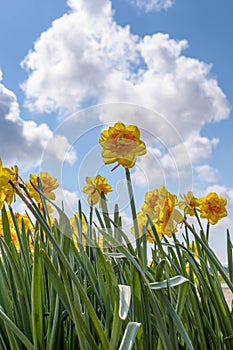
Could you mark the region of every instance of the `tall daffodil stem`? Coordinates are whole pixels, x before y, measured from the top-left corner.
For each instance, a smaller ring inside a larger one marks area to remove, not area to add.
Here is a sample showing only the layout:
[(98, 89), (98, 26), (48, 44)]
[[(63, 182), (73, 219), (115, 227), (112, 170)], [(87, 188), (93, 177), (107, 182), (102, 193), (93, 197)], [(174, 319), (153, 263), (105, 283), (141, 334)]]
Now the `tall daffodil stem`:
[(126, 173), (127, 184), (130, 202), (132, 216), (136, 242), (137, 252), (140, 259), (141, 257), (141, 250), (139, 236), (140, 238), (138, 223), (136, 209), (134, 197), (132, 184), (130, 172), (128, 168), (125, 169)]

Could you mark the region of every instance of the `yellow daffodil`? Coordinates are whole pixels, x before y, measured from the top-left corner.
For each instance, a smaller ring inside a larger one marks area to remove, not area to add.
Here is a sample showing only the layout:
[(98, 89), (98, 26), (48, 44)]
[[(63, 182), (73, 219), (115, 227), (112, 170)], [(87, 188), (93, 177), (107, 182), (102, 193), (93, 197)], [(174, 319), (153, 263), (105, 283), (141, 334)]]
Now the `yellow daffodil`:
[[(106, 248), (106, 244), (107, 245), (105, 241), (104, 240), (102, 235), (98, 235), (96, 238), (96, 242), (95, 242), (98, 248), (100, 248), (103, 252)], [(107, 247), (108, 249), (108, 246)]]
[(182, 223), (183, 219), (183, 218), (182, 214), (174, 207), (177, 205), (177, 199), (176, 195), (173, 195), (169, 192), (167, 192), (167, 195), (165, 200), (164, 201), (163, 207), (161, 207), (161, 209), (159, 217), (157, 221), (157, 230), (160, 235), (167, 235), (168, 237), (172, 237), (172, 236), (176, 231), (177, 233), (177, 224), (178, 224)]
[(102, 147), (102, 154), (103, 160), (105, 164), (110, 164), (116, 162), (121, 165), (125, 168), (130, 168), (134, 166), (136, 161), (137, 156), (145, 155), (146, 151), (146, 147), (144, 142), (140, 138), (140, 132), (136, 125), (131, 125), (125, 126), (122, 122), (117, 122), (112, 126), (102, 132), (99, 142)]
[(11, 235), (12, 241), (14, 244), (17, 250), (19, 251), (20, 247), (19, 241), (15, 230), (11, 230)]
[[(11, 215), (9, 211), (5, 212), (7, 213), (8, 222), (11, 236), (12, 241), (14, 244), (17, 250), (19, 250), (19, 243), (17, 235), (15, 229), (14, 223), (12, 219)], [(2, 217), (0, 215), (0, 235), (4, 237), (4, 233), (2, 221)]]
[(177, 197), (168, 192), (165, 186), (162, 186), (157, 189), (151, 192), (147, 192), (145, 197), (145, 201), (142, 207), (143, 214), (148, 214), (154, 222), (158, 234), (161, 238), (164, 234), (170, 237), (177, 231), (177, 225), (183, 221), (183, 215), (176, 209), (177, 203)]
[[(146, 226), (148, 219), (147, 215), (142, 211), (141, 211), (137, 213), (137, 214), (138, 225), (140, 237), (144, 232), (144, 227)], [(150, 224), (148, 224), (147, 231), (145, 232), (147, 241), (151, 243), (153, 243), (155, 242), (155, 238), (154, 233)], [(155, 221), (153, 221), (153, 223), (157, 231), (157, 226)], [(131, 231), (133, 235), (135, 235), (134, 228), (132, 228)], [(163, 237), (158, 232), (160, 240)]]
[[(10, 232), (12, 241), (16, 248), (19, 253), (20, 250), (20, 246), (18, 238), (15, 227), (10, 211), (6, 211), (10, 230)], [(31, 222), (26, 214), (15, 213), (15, 217), (16, 219), (20, 230), (22, 230), (22, 220), (24, 221), (24, 225), (26, 230), (28, 230), (29, 229), (32, 233), (33, 229), (33, 226)], [(0, 215), (0, 235), (4, 237), (3, 225), (2, 222), (2, 218)], [(33, 249), (34, 249), (33, 245), (33, 241), (32, 238), (29, 239), (30, 249), (33, 254)]]
[(187, 274), (191, 277), (191, 273), (192, 275), (192, 276), (194, 284), (198, 285), (199, 283), (199, 281), (196, 274), (191, 270), (190, 265), (189, 263), (186, 263), (186, 266), (185, 266)]
[(31, 197), (35, 199), (37, 203), (41, 202), (40, 194), (34, 188), (31, 183), (33, 183), (38, 189), (38, 176), (40, 180), (42, 188), (44, 194), (48, 199), (53, 200), (56, 198), (54, 193), (53, 190), (55, 190), (59, 185), (57, 182), (56, 178), (52, 177), (48, 172), (41, 172), (37, 175), (33, 174), (30, 174), (30, 181), (26, 181), (26, 185), (30, 193)]
[(34, 229), (32, 224), (29, 218), (26, 214), (21, 214), (17, 212), (16, 211), (15, 216), (17, 221), (20, 229), (22, 229), (22, 221), (24, 222), (24, 226), (26, 231), (29, 229), (30, 231), (34, 231), (32, 230)]
[(215, 192), (211, 192), (205, 197), (200, 199), (200, 217), (208, 219), (208, 222), (213, 225), (217, 223), (220, 219), (226, 216), (227, 216), (227, 211), (225, 207), (227, 203), (226, 199), (222, 197), (219, 197)]
[[(82, 232), (83, 234), (87, 234), (88, 230), (88, 228), (86, 220), (83, 214), (82, 215), (81, 219), (82, 227)], [(70, 223), (73, 229), (75, 234), (79, 233), (78, 232), (76, 221), (75, 217), (71, 217), (70, 219)], [(80, 220), (80, 216), (79, 212), (76, 212), (75, 215), (77, 218), (79, 222)]]
[(0, 190), (0, 211), (2, 209), (4, 204), (5, 198), (5, 194), (3, 190), (1, 188)]
[(198, 252), (197, 245), (195, 241), (194, 241), (189, 244), (189, 248), (194, 254), (194, 258), (197, 259), (198, 259)]
[[(80, 220), (80, 216), (79, 212), (76, 212), (74, 217), (71, 217), (70, 219), (70, 223), (72, 227), (73, 231), (72, 238), (77, 249), (79, 244), (82, 244), (83, 247), (86, 248), (86, 240), (85, 236), (87, 235), (88, 231), (88, 227), (84, 214), (81, 215), (81, 219)], [(82, 227), (82, 232), (78, 232), (77, 224), (76, 221), (76, 217), (80, 223), (81, 220)]]
[(5, 200), (9, 205), (12, 203), (13, 197), (15, 202), (15, 191), (11, 184), (10, 185), (10, 181), (13, 183), (17, 181), (18, 181), (18, 169), (16, 165), (14, 168), (2, 167), (2, 162), (0, 158), (0, 209), (2, 209)]
[(2, 162), (0, 158), (0, 188), (5, 187), (9, 182), (11, 179), (13, 182), (14, 178), (14, 177), (17, 172), (17, 167), (16, 165), (14, 169), (6, 167), (2, 167)]
[(142, 209), (143, 213), (148, 214), (152, 220), (154, 219), (158, 219), (160, 212), (167, 194), (167, 190), (165, 186), (162, 186), (152, 191), (146, 193), (145, 198), (144, 205), (143, 203)]
[(82, 191), (89, 196), (88, 197), (87, 199), (90, 206), (92, 206), (98, 203), (100, 203), (101, 197), (101, 192), (102, 192), (106, 195), (107, 193), (112, 191), (112, 187), (107, 183), (107, 179), (106, 178), (101, 176), (102, 175), (98, 175), (93, 179), (87, 176), (86, 179), (87, 185), (85, 186), (84, 187)]
[(185, 194), (181, 195), (181, 200), (178, 204), (180, 209), (183, 210), (186, 215), (194, 216), (195, 214), (194, 208), (198, 208), (200, 203), (198, 198), (195, 197), (191, 191), (190, 191)]

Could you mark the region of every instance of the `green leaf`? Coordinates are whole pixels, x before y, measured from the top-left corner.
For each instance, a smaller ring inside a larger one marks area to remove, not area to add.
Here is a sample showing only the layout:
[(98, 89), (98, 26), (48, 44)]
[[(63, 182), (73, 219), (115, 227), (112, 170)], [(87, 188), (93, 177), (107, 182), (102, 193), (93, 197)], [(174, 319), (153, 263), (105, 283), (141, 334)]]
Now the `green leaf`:
[(177, 303), (176, 308), (176, 312), (180, 317), (185, 307), (186, 301), (188, 295), (189, 289), (189, 284), (185, 283), (181, 285), (180, 284), (178, 295)]
[(33, 269), (32, 278), (32, 287), (31, 291), (32, 309), (31, 313), (32, 317), (32, 323), (33, 337), (36, 349), (43, 349), (43, 339), (44, 335), (43, 324), (43, 309), (42, 292), (43, 288), (42, 273), (40, 258), (39, 245), (39, 232), (35, 236), (34, 255)]
[(47, 254), (44, 250), (42, 250), (41, 255), (43, 259), (45, 266), (46, 269), (49, 275), (53, 287), (59, 296), (68, 313), (71, 314), (69, 306), (69, 304), (65, 290), (64, 285), (57, 272)]
[(112, 258), (117, 258), (118, 259), (122, 258), (126, 258), (124, 254), (120, 253), (112, 253), (104, 252), (103, 254), (106, 256), (108, 256)]
[(134, 344), (135, 339), (139, 329), (141, 325), (140, 323), (133, 322), (129, 322), (127, 325), (126, 329), (123, 336), (122, 341), (120, 345), (119, 350), (131, 350)]
[(131, 287), (127, 285), (118, 285), (119, 289), (119, 315), (120, 319), (125, 320), (128, 314), (129, 309), (130, 305), (131, 297)]
[(6, 326), (7, 327), (13, 331), (13, 332), (24, 345), (26, 346), (27, 350), (35, 350), (35, 348), (28, 338), (24, 335), (20, 329), (15, 325), (15, 323), (10, 320), (10, 319), (5, 313), (1, 306), (0, 307), (0, 317), (4, 322)]
[(233, 256), (232, 252), (233, 246), (231, 241), (231, 237), (229, 232), (227, 229), (227, 249), (228, 263), (229, 277), (231, 281), (232, 283), (233, 281)]
[(160, 292), (161, 293), (161, 297), (163, 302), (163, 306), (166, 307), (168, 314), (171, 318), (172, 318), (173, 322), (176, 326), (177, 331), (180, 333), (183, 338), (184, 341), (188, 347), (189, 350), (194, 350), (191, 340), (187, 331), (186, 330), (182, 321), (178, 314), (176, 313), (171, 304), (168, 300), (165, 295), (164, 295)]
[(160, 282), (156, 282), (150, 283), (150, 285), (151, 289), (155, 290), (159, 290), (162, 289), (167, 288), (169, 282), (169, 286), (172, 287), (178, 286), (184, 283), (189, 282), (189, 280), (183, 276), (178, 275), (178, 276), (173, 277), (167, 280), (165, 280)]
[[(89, 313), (90, 317), (102, 344), (104, 349), (108, 350), (108, 345), (107, 338), (103, 330), (102, 325), (96, 313), (94, 308), (89, 299), (84, 288), (75, 273), (71, 265), (66, 256), (57, 242), (54, 238), (53, 232), (44, 219), (34, 208), (34, 207), (30, 205), (29, 208), (37, 219), (41, 226), (43, 228), (52, 244), (58, 255), (61, 268), (68, 273), (69, 276), (80, 295), (80, 297), (85, 305)], [(62, 211), (59, 208), (57, 209)]]
[(4, 239), (7, 245), (9, 246), (12, 240), (12, 237), (11, 236), (9, 222), (7, 214), (5, 207), (6, 206), (3, 206), (2, 211), (2, 222), (4, 237)]

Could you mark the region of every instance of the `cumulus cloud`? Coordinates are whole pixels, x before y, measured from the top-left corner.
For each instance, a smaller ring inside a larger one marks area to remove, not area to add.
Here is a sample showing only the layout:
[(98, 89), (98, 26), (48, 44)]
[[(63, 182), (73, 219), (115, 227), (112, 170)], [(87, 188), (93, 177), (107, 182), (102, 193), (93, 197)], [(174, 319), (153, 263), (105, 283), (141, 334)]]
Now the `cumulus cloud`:
[[(37, 124), (33, 121), (26, 121), (20, 118), (19, 106), (15, 94), (4, 86), (3, 84), (0, 84), (0, 141), (1, 157), (5, 165), (13, 166), (15, 163), (22, 166), (24, 170), (27, 170), (38, 165), (44, 148), (53, 135), (47, 124), (43, 123), (41, 124)], [(66, 149), (70, 148), (69, 142), (65, 142), (64, 137), (61, 136), (60, 139), (54, 139), (54, 143), (56, 146), (51, 151), (51, 156), (56, 157), (63, 156)], [(75, 155), (72, 149), (67, 157), (68, 161), (73, 162)], [(2, 73), (0, 70), (0, 77), (2, 77)]]
[(200, 181), (201, 182), (214, 183), (217, 179), (217, 170), (210, 166), (206, 164), (198, 166), (195, 168), (197, 176)]
[[(218, 121), (226, 117), (229, 112), (229, 107), (225, 96), (219, 87), (217, 82), (210, 74), (211, 66), (198, 60), (184, 56), (181, 52), (189, 45), (185, 40), (177, 41), (170, 38), (168, 34), (159, 33), (141, 38), (131, 33), (129, 26), (123, 27), (118, 25), (113, 18), (110, 1), (104, 0), (97, 4), (92, 0), (73, 0), (68, 2), (71, 7), (71, 12), (56, 20), (48, 30), (42, 34), (35, 44), (34, 48), (23, 61), (22, 66), (29, 71), (29, 78), (24, 82), (23, 87), (26, 93), (28, 106), (41, 112), (59, 109), (71, 112), (78, 108), (85, 106), (87, 102), (92, 103), (126, 102), (140, 105), (158, 112), (168, 118), (171, 123), (175, 124), (179, 121), (181, 133), (190, 133), (192, 129), (197, 129), (212, 121)], [(96, 5), (98, 9), (98, 17), (96, 13)]]
[(64, 209), (67, 215), (72, 216), (73, 216), (76, 211), (78, 206), (77, 203), (78, 202), (77, 193), (75, 192), (70, 191), (64, 188), (58, 187), (54, 192), (56, 196), (54, 203), (60, 208), (64, 207)]
[[(207, 162), (218, 140), (201, 136), (201, 131), (204, 125), (221, 120), (228, 117), (230, 110), (226, 97), (219, 86), (217, 81), (211, 74), (211, 65), (196, 59), (185, 56), (184, 52), (188, 45), (187, 40), (175, 40), (167, 34), (159, 33), (142, 37), (131, 33), (129, 26), (122, 27), (115, 22), (110, 0), (102, 0), (98, 2), (92, 0), (69, 0), (70, 12), (53, 22), (50, 28), (42, 34), (35, 44), (34, 48), (25, 58), (21, 65), (28, 71), (28, 78), (22, 85), (26, 95), (26, 104), (30, 109), (42, 112), (59, 111), (64, 114), (73, 112), (90, 105), (115, 103), (115, 108), (106, 114), (103, 109), (99, 116), (100, 120), (105, 123), (110, 121), (119, 120), (121, 113), (116, 113), (121, 110), (123, 115), (121, 120), (141, 125), (169, 148), (176, 163), (185, 165), (189, 162), (187, 157), (183, 158), (181, 149), (185, 146), (190, 154), (190, 158), (195, 164)], [(172, 1), (138, 1), (137, 5), (149, 9), (158, 9), (167, 8), (172, 5)], [(167, 170), (169, 162), (167, 156), (160, 161)], [(127, 113), (132, 105), (134, 109)]]
[(146, 11), (147, 12), (157, 11), (166, 10), (172, 6), (174, 4), (174, 0), (131, 0), (131, 3)]

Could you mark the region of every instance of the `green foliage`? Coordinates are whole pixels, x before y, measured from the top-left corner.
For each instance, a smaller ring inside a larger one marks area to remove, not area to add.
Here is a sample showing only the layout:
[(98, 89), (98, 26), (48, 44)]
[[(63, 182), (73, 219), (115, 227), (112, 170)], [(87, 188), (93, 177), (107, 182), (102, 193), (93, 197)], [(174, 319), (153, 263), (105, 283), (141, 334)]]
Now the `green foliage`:
[[(2, 211), (3, 236), (0, 241), (0, 349), (10, 349), (17, 350), (32, 349), (41, 350), (68, 349), (124, 350), (199, 349), (233, 349), (233, 329), (232, 306), (227, 304), (221, 284), (223, 281), (233, 292), (232, 253), (233, 248), (229, 233), (227, 241), (227, 251), (229, 267), (229, 274), (225, 269), (212, 250), (203, 232), (199, 236), (193, 227), (184, 226), (184, 236), (182, 244), (174, 237), (173, 241), (160, 241), (153, 226), (156, 241), (152, 250), (152, 261), (147, 261), (146, 245), (142, 236), (135, 247), (130, 243), (121, 225), (121, 219), (117, 206), (112, 219), (108, 213), (106, 203), (102, 197), (102, 211), (96, 210), (96, 216), (87, 219), (87, 236), (83, 236), (82, 221), (76, 217), (77, 234), (78, 244), (73, 237), (73, 229), (65, 213), (58, 208), (59, 218), (53, 223), (49, 220), (45, 200), (43, 214), (33, 205), (29, 208), (36, 219), (33, 233), (23, 225), (19, 228), (12, 210), (10, 211), (19, 243), (17, 248), (12, 240), (5, 207)], [(193, 236), (197, 252), (190, 250), (189, 241)], [(99, 234), (103, 239), (103, 244), (96, 244)], [(82, 236), (83, 246), (80, 242)]]

